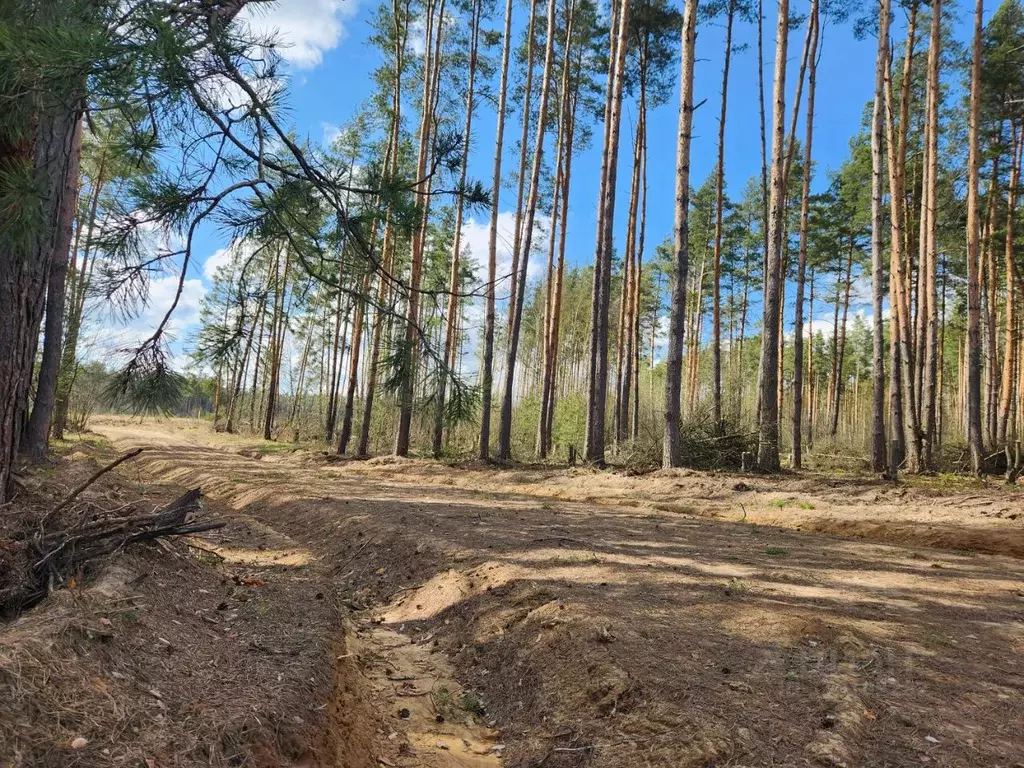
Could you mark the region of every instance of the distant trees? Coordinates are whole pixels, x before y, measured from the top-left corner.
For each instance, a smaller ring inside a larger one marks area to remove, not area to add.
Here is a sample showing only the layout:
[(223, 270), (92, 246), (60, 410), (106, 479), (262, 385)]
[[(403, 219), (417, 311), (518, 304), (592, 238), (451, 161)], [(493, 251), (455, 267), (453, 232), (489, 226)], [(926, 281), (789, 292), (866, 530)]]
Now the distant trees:
[[(119, 6), (99, 0), (72, 4), (40, 0), (31, 17), (13, 7), (0, 11), (6, 113), (0, 118), (0, 198), (9, 214), (0, 225), (0, 303), (0, 344), (15, 352), (0, 360), (0, 482), (6, 484), (17, 455), (43, 456), (49, 436), (64, 435), (97, 306), (137, 315), (157, 270), (172, 275), (172, 305), (148, 334), (127, 344), (104, 403), (149, 411), (179, 404), (189, 381), (171, 355), (171, 320), (195, 270), (196, 229), (213, 222), (225, 234), (225, 264), (208, 282), (198, 331), (179, 342), (206, 383), (215, 429), (327, 441), (340, 454), (476, 453), (481, 459), (567, 458), (683, 464), (695, 427), (717, 442), (757, 438), (756, 464), (764, 470), (814, 463), (817, 449), (866, 457), (874, 471), (924, 471), (951, 464), (964, 442), (973, 471), (1003, 465), (1012, 477), (1024, 463), (1021, 282), (1017, 240), (1024, 129), (1024, 10), (1019, 0), (1003, 0), (987, 24), (977, 1), (969, 56), (959, 56), (947, 2), (900, 0), (897, 20), (890, 0), (865, 8), (850, 0), (684, 2), (681, 12), (664, 0), (619, 0), (604, 10), (591, 0), (552, 0), (491, 8), (490, 0), (386, 0), (374, 11), (370, 41), (380, 59), (371, 92), (329, 148), (296, 139), (284, 119), (285, 88), (274, 51), (236, 24), (243, 3), (214, 3), (204, 16), (183, 5), (135, 4), (113, 37), (104, 34)], [(864, 125), (852, 126), (849, 158), (834, 168), (815, 167), (817, 119), (826, 27), (842, 28), (856, 11), (855, 30), (878, 32), (874, 97)], [(760, 55), (765, 12), (776, 25), (770, 130), (762, 103), (763, 168), (741, 189), (729, 185), (729, 141), (747, 128), (730, 123), (729, 97), (740, 68), (739, 25), (755, 23)], [(723, 27), (711, 173), (691, 179), (697, 30), (713, 18)], [(667, 198), (649, 185), (651, 122), (679, 88), (673, 231), (661, 246), (647, 211)], [(580, 194), (596, 194), (594, 262), (579, 262), (578, 214)], [(496, 135), (486, 189), (472, 179), (474, 151), (491, 141), (477, 134), (493, 109)], [(795, 89), (788, 72), (789, 33), (807, 24)], [(959, 76), (967, 85), (963, 102), (949, 97)], [(601, 160), (582, 154), (599, 135)], [(503, 8), (496, 30), (486, 20)]]

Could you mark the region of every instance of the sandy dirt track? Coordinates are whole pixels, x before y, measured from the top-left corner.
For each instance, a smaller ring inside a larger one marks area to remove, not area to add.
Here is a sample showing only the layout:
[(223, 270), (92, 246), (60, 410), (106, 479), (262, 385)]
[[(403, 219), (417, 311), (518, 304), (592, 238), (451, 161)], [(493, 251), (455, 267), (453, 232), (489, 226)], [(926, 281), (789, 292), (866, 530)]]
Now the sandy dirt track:
[[(1024, 562), (1008, 555), (1021, 554), (1021, 495), (1015, 490), (927, 486), (893, 489), (870, 481), (814, 477), (744, 478), (676, 472), (631, 479), (588, 471), (456, 469), (421, 461), (335, 463), (308, 451), (263, 454), (246, 443), (173, 423), (107, 421), (93, 427), (120, 447), (147, 446), (135, 469), (155, 480), (202, 487), (215, 502), (245, 514), (301, 548), (335, 598), (351, 607), (354, 637), (371, 644), (349, 658), (366, 661), (385, 643), (372, 633), (387, 631), (395, 648), (406, 643), (443, 654), (451, 665), (452, 686), (479, 695), (479, 707), (457, 700), (450, 716), (468, 727), (493, 726), (491, 752), (506, 766), (874, 765), (1018, 766), (1024, 759)], [(369, 743), (361, 754), (386, 765), (473, 765), (471, 738), (449, 744), (430, 732), (407, 752), (387, 748), (396, 697), (438, 699), (436, 685), (411, 672), (382, 692), (382, 678), (356, 670), (369, 687), (353, 692), (344, 659), (336, 673), (336, 687), (351, 696), (375, 698), (375, 707), (360, 710)], [(229, 531), (209, 544), (285, 568), (294, 552), (251, 548)], [(868, 537), (860, 540), (818, 533), (823, 530)], [(346, 716), (343, 695), (335, 718)]]

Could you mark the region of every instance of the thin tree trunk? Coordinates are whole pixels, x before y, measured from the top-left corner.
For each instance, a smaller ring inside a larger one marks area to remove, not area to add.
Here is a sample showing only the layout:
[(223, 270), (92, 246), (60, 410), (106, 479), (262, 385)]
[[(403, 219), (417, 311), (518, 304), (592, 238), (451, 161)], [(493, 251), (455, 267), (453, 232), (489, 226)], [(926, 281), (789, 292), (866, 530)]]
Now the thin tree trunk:
[[(394, 269), (394, 230), (392, 222), (393, 208), (390, 201), (384, 207), (384, 230), (380, 255), (381, 268), (377, 283), (376, 305), (365, 380), (365, 392), (360, 430), (356, 451), (357, 457), (365, 457), (369, 454), (370, 433), (379, 369), (381, 344), (384, 331), (386, 310), (389, 295), (388, 284), (389, 273)], [(402, 82), (405, 65), (405, 53), (408, 34), (409, 0), (406, 0), (403, 14), (399, 12), (398, 0), (393, 0), (393, 16), (395, 27), (395, 67), (390, 144), (391, 150), (388, 176), (393, 179), (398, 174), (398, 146), (401, 126)]]
[(800, 233), (794, 328), (794, 357), (792, 455), (793, 469), (799, 469), (802, 465), (803, 405), (803, 353), (804, 349), (803, 326), (803, 308), (808, 244), (813, 130), (818, 42), (819, 38), (819, 13), (818, 0), (812, 0), (810, 23), (813, 31), (813, 40), (810, 47), (808, 96), (801, 196)]
[(300, 404), (304, 387), (309, 353), (312, 343), (313, 314), (309, 314), (307, 318), (303, 344), (303, 350), (300, 361), (300, 365), (296, 383), (293, 389), (293, 402), (289, 420), (293, 433), (293, 442), (299, 442), (299, 430), (296, 422), (300, 411)]
[[(634, 138), (633, 156), (625, 249), (621, 279), (618, 324), (616, 338), (616, 362), (615, 385), (613, 408), (613, 436), (616, 449), (625, 439), (628, 423), (628, 402), (630, 387), (628, 379), (624, 378), (625, 368), (625, 359), (632, 356), (631, 341), (631, 333), (627, 329), (631, 322), (631, 309), (633, 277), (636, 242), (636, 231), (640, 191), (640, 165), (641, 129), (638, 121)], [(643, 65), (641, 52), (641, 78)]]
[(773, 128), (768, 259), (765, 275), (764, 316), (761, 357), (758, 381), (760, 412), (758, 451), (758, 466), (763, 470), (776, 472), (779, 468), (779, 436), (778, 367), (779, 321), (781, 315), (780, 296), (780, 284), (782, 273), (782, 237), (785, 211), (784, 134), (786, 61), (788, 44), (789, 0), (779, 0), (775, 68), (773, 91)]
[(479, 454), (480, 460), (488, 460), (490, 456), (490, 428), (494, 373), (493, 368), (493, 354), (496, 313), (496, 290), (497, 230), (501, 181), (501, 168), (506, 110), (507, 90), (512, 34), (513, 1), (506, 0), (504, 29), (493, 175), (492, 180), (492, 201), (488, 248), (488, 277), (486, 301), (482, 385), (482, 398)]
[[(355, 316), (353, 322), (353, 326), (349, 368), (346, 386), (346, 396), (337, 451), (338, 455), (345, 454), (351, 437), (354, 412), (354, 406), (359, 378), (359, 368), (361, 357), (361, 349), (367, 301), (366, 297), (370, 289), (370, 270), (367, 270), (361, 281), (360, 290), (360, 295), (356, 300)], [(372, 230), (376, 233), (376, 222)]]
[(1008, 430), (1013, 402), (1015, 375), (1017, 365), (1019, 340), (1016, 333), (1016, 268), (1014, 260), (1015, 248), (1015, 222), (1017, 195), (1017, 187), (1019, 183), (1022, 148), (1024, 141), (1024, 131), (1019, 131), (1016, 121), (1013, 121), (1012, 129), (1013, 141), (1013, 155), (1008, 192), (1004, 257), (1005, 261), (1006, 307), (1004, 321), (1004, 353), (997, 428), (996, 433), (997, 445), (1008, 447)]
[(713, 420), (720, 430), (722, 423), (721, 313), (720, 299), (722, 243), (723, 238), (725, 137), (732, 42), (733, 25), (736, 8), (735, 0), (728, 0), (724, 60), (722, 73), (721, 102), (718, 135), (718, 151), (716, 175), (716, 210), (713, 265), (712, 312), (712, 384)]
[(342, 296), (343, 298), (341, 268), (342, 258), (339, 256), (339, 268), (337, 292), (334, 316), (334, 328), (330, 354), (327, 381), (328, 390), (326, 415), (324, 429), (324, 441), (329, 444), (333, 442), (336, 424), (338, 397), (338, 391), (340, 364), (339, 359), (339, 347), (343, 347), (344, 341), (342, 334)]
[(605, 428), (608, 372), (608, 326), (611, 282), (610, 278), (613, 243), (616, 178), (627, 41), (630, 0), (619, 0), (615, 33), (616, 40), (609, 63), (609, 89), (607, 93), (605, 140), (602, 156), (602, 170), (599, 197), (598, 225), (594, 277), (594, 290), (591, 319), (591, 340), (588, 371), (589, 380), (584, 454), (588, 462), (600, 465), (605, 461)]
[(524, 196), (527, 192), (526, 181), (532, 100), (535, 57), (536, 7), (539, 0), (529, 0), (530, 8), (527, 25), (526, 70), (517, 182), (516, 211), (513, 239), (512, 256), (510, 275), (510, 287), (509, 310), (507, 320), (507, 337), (510, 338), (520, 291), (525, 286), (520, 286), (518, 280), (523, 234)]
[(834, 400), (832, 404), (831, 416), (830, 435), (834, 437), (838, 434), (838, 430), (843, 390), (844, 376), (843, 370), (844, 365), (848, 318), (852, 281), (852, 268), (855, 249), (853, 238), (851, 237), (844, 284), (844, 290), (842, 318), (839, 328), (838, 337), (837, 359), (835, 367), (837, 374), (834, 391)]
[(268, 387), (267, 406), (264, 424), (264, 440), (271, 440), (279, 393), (280, 372), (283, 355), (283, 346), (287, 330), (288, 314), (285, 310), (285, 297), (287, 292), (288, 276), (290, 265), (291, 250), (286, 247), (283, 269), (280, 273), (275, 299), (274, 320), (272, 324), (272, 344), (270, 348), (271, 359), (270, 361)]
[[(449, 297), (446, 316), (446, 331), (443, 355), (444, 367), (439, 376), (432, 446), (433, 455), (438, 458), (442, 453), (445, 416), (445, 402), (448, 378), (454, 368), (457, 320), (460, 295), (462, 233), (464, 209), (464, 202), (461, 194), (456, 200), (456, 214), (449, 288)], [(475, 0), (471, 9), (470, 54), (466, 100), (466, 108), (461, 167), (460, 188), (465, 188), (467, 176), (474, 103), (474, 93), (480, 23), (482, 11), (481, 0)]]
[(938, 331), (939, 316), (937, 307), (936, 280), (938, 256), (937, 229), (937, 202), (939, 107), (939, 72), (941, 60), (941, 0), (933, 0), (927, 77), (926, 164), (927, 183), (923, 192), (922, 217), (926, 224), (922, 252), (925, 257), (919, 268), (925, 271), (924, 291), (927, 314), (925, 325), (922, 397), (925, 467), (933, 467), (933, 450), (937, 443), (937, 387)]
[(644, 107), (640, 115), (643, 139), (641, 149), (642, 156), (641, 179), (642, 196), (640, 210), (640, 223), (636, 254), (636, 262), (634, 300), (633, 390), (633, 407), (631, 437), (635, 442), (639, 436), (640, 408), (640, 354), (641, 346), (640, 307), (642, 291), (643, 257), (645, 244), (648, 185), (647, 178), (647, 111), (645, 98)]
[(668, 469), (682, 464), (682, 448), (680, 428), (680, 409), (682, 377), (682, 352), (685, 330), (686, 298), (689, 260), (688, 234), (690, 161), (694, 104), (694, 69), (698, 0), (686, 0), (682, 32), (679, 118), (677, 135), (673, 265), (667, 358), (663, 458), (663, 466)]
[(983, 461), (981, 411), (981, 367), (980, 318), (981, 290), (978, 266), (980, 253), (979, 235), (980, 231), (978, 183), (979, 179), (979, 131), (981, 103), (981, 44), (983, 24), (983, 0), (976, 0), (972, 57), (968, 143), (967, 237), (967, 360), (966, 402), (967, 420), (967, 439), (970, 452), (972, 471), (980, 476)]
[(623, 313), (619, 336), (624, 339), (621, 365), (619, 367), (617, 383), (616, 438), (617, 443), (625, 440), (628, 433), (636, 347), (639, 341), (636, 331), (640, 284), (639, 279), (640, 264), (642, 259), (642, 236), (639, 231), (639, 210), (642, 193), (641, 182), (644, 158), (643, 148), (646, 132), (646, 89), (646, 52), (641, 52), (640, 92), (636, 135), (634, 185), (636, 190), (631, 192), (629, 223), (627, 230), (627, 251), (628, 275), (623, 275), (625, 309)]
[[(885, 275), (883, 258), (884, 242), (883, 237), (884, 213), (882, 209), (884, 161), (883, 153), (885, 72), (888, 66), (889, 52), (890, 0), (880, 0), (878, 47), (876, 61), (875, 91), (871, 127), (872, 182), (871, 195), (872, 236), (871, 240), (872, 300), (872, 413), (871, 465), (875, 472), (881, 472), (887, 466), (887, 450), (885, 432), (885, 381), (883, 305)], [(896, 467), (892, 466), (890, 471), (895, 472)]]
[(907, 225), (905, 198), (905, 175), (909, 104), (909, 85), (912, 68), (917, 2), (912, 5), (908, 27), (904, 65), (904, 80), (901, 98), (898, 134), (894, 116), (891, 71), (886, 67), (889, 85), (886, 89), (887, 107), (887, 130), (889, 154), (890, 218), (892, 234), (890, 244), (890, 304), (895, 324), (896, 335), (892, 342), (898, 347), (900, 371), (900, 398), (908, 472), (915, 473), (921, 470), (921, 437), (915, 401), (909, 295), (909, 282), (905, 267), (905, 232)]
[[(757, 37), (759, 120), (760, 128), (762, 215), (761, 228), (763, 243), (763, 262), (762, 267), (766, 273), (769, 245), (769, 192), (765, 92), (764, 74), (763, 29), (764, 23), (763, 0), (758, 0), (757, 13)], [(760, 400), (758, 400), (757, 411), (757, 421), (760, 422)]]
[(997, 283), (994, 247), (997, 211), (997, 204), (999, 199), (998, 182), (999, 156), (993, 158), (993, 176), (988, 190), (989, 204), (987, 231), (988, 235), (984, 246), (983, 269), (986, 282), (982, 299), (982, 308), (985, 321), (985, 336), (983, 342), (983, 349), (985, 360), (985, 416), (984, 427), (985, 445), (992, 450), (996, 447), (998, 412), (998, 394), (999, 366), (997, 340), (997, 327), (998, 323), (996, 293)]
[(547, 25), (545, 41), (545, 54), (528, 199), (524, 224), (518, 278), (519, 290), (510, 306), (512, 321), (508, 343), (504, 393), (499, 430), (499, 458), (505, 462), (511, 458), (511, 437), (513, 410), (515, 372), (526, 287), (527, 270), (532, 242), (534, 224), (539, 195), (540, 173), (543, 156), (551, 78), (553, 66), (556, 8), (555, 0), (549, 0), (547, 11)]
[(79, 250), (78, 246), (83, 228), (86, 234), (79, 271), (75, 276), (73, 265), (71, 270), (72, 284), (69, 291), (70, 308), (67, 313), (65, 334), (59, 372), (52, 432), (55, 439), (62, 439), (67, 425), (71, 391), (77, 372), (77, 347), (94, 259), (89, 259), (92, 249), (92, 232), (96, 223), (100, 196), (104, 185), (104, 175), (107, 163), (107, 153), (104, 148), (98, 161), (96, 177), (92, 182), (87, 222), (81, 222), (75, 237), (75, 246), (72, 256), (73, 264)]
[(428, 3), (427, 20), (426, 55), (424, 63), (424, 82), (415, 193), (416, 204), (423, 212), (415, 223), (412, 235), (410, 273), (403, 346), (400, 352), (404, 359), (404, 370), (399, 393), (399, 413), (395, 444), (395, 455), (407, 456), (409, 451), (415, 377), (419, 328), (419, 306), (424, 254), (429, 180), (427, 173), (432, 142), (436, 81), (440, 74), (440, 49), (443, 36), (445, 0), (441, 0), (435, 12), (435, 0)]
[(550, 451), (555, 402), (559, 331), (564, 273), (568, 196), (573, 143), (576, 90), (571, 86), (572, 62), (572, 40), (576, 6), (575, 0), (570, 0), (567, 15), (559, 116), (559, 128), (556, 164), (556, 179), (552, 207), (554, 212), (552, 227), (558, 220), (557, 264), (554, 263), (556, 243), (552, 232), (547, 281), (548, 295), (545, 322), (541, 407), (538, 425), (537, 453), (540, 458), (546, 459)]
[(809, 401), (810, 405), (807, 410), (806, 431), (806, 441), (808, 449), (813, 446), (815, 415), (815, 406), (817, 391), (817, 379), (814, 369), (814, 331), (813, 327), (814, 307), (815, 270), (813, 266), (810, 268), (809, 287), (808, 332), (807, 376), (809, 384)]

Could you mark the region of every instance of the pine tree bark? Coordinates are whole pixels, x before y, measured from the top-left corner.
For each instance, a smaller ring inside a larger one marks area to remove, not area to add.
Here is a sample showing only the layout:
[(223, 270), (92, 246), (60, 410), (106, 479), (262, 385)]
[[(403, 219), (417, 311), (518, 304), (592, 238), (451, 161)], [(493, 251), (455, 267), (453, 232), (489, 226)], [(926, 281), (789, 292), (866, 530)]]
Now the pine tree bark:
[(979, 128), (981, 113), (981, 59), (983, 20), (983, 0), (976, 0), (972, 56), (968, 134), (967, 215), (966, 237), (967, 243), (967, 288), (966, 391), (967, 439), (973, 473), (981, 475), (983, 458), (981, 411), (981, 348), (980, 329), (981, 285), (978, 265), (980, 253), (979, 180), (980, 155), (979, 140)]
[(663, 467), (668, 468), (682, 466), (682, 446), (680, 428), (680, 417), (682, 377), (682, 356), (685, 333), (686, 300), (689, 260), (689, 203), (690, 161), (694, 104), (694, 69), (698, 0), (686, 0), (683, 21), (681, 55), (680, 101), (677, 140), (674, 227), (673, 268), (670, 302), (670, 314), (666, 370), (666, 381), (664, 414)]
[(779, 329), (781, 313), (780, 291), (785, 203), (785, 183), (784, 138), (786, 58), (788, 45), (789, 0), (779, 0), (773, 92), (773, 117), (772, 160), (770, 192), (769, 243), (765, 275), (764, 314), (761, 357), (758, 380), (759, 415), (758, 466), (765, 471), (776, 471), (780, 468), (779, 454), (778, 349), (780, 333)]
[(792, 436), (792, 463), (794, 470), (802, 467), (803, 407), (803, 355), (804, 349), (803, 326), (803, 309), (808, 247), (812, 150), (818, 42), (820, 25), (818, 0), (812, 0), (810, 21), (813, 37), (810, 48), (808, 94), (802, 180), (799, 244), (794, 327), (794, 362)]
[(78, 193), (79, 167), (82, 139), (82, 119), (78, 117), (75, 125), (56, 222), (57, 232), (54, 243), (47, 288), (44, 342), (33, 406), (22, 440), (22, 453), (35, 460), (45, 459), (54, 407), (62, 354), (65, 289)]
[[(460, 301), (462, 236), (464, 209), (464, 200), (460, 193), (456, 201), (456, 213), (447, 310), (445, 320), (445, 341), (443, 351), (444, 370), (440, 372), (436, 396), (435, 417), (432, 441), (432, 452), (436, 459), (442, 454), (445, 418), (445, 407), (448, 378), (453, 370), (456, 351), (458, 310)], [(460, 190), (465, 188), (468, 170), (469, 151), (471, 142), (478, 43), (482, 10), (481, 0), (475, 0), (470, 11), (470, 46), (465, 121), (463, 135), (463, 149), (461, 161)]]
[(407, 306), (401, 354), (405, 358), (404, 373), (399, 390), (399, 412), (394, 451), (396, 456), (407, 456), (410, 448), (411, 426), (419, 328), (419, 308), (425, 241), (429, 178), (427, 172), (431, 151), (436, 101), (435, 92), (440, 72), (440, 49), (443, 36), (445, 0), (440, 0), (439, 5), (435, 5), (436, 0), (432, 0), (428, 5), (427, 22), (427, 39), (417, 167), (415, 201), (422, 214), (418, 215), (413, 228), (411, 248)]
[(939, 110), (939, 74), (941, 58), (941, 0), (933, 0), (926, 92), (927, 114), (925, 136), (926, 183), (923, 190), (922, 217), (924, 224), (924, 235), (921, 251), (924, 257), (918, 268), (925, 272), (924, 291), (926, 312), (924, 354), (922, 366), (923, 380), (921, 391), (923, 417), (924, 463), (929, 470), (933, 465), (933, 454), (937, 441), (938, 414), (937, 409), (937, 387), (938, 333), (939, 315), (936, 289), (938, 253), (937, 226), (937, 201)]
[(726, 11), (726, 29), (724, 61), (722, 73), (721, 100), (718, 135), (718, 151), (716, 175), (716, 210), (713, 263), (712, 314), (712, 385), (713, 419), (720, 429), (723, 422), (722, 401), (721, 324), (721, 266), (724, 211), (724, 181), (725, 137), (732, 44), (733, 26), (736, 9), (736, 0), (729, 0)]
[(872, 181), (871, 190), (871, 214), (872, 226), (871, 249), (872, 299), (872, 397), (871, 464), (874, 472), (882, 472), (888, 464), (885, 427), (885, 347), (883, 317), (883, 306), (885, 275), (884, 270), (884, 241), (883, 237), (884, 215), (882, 206), (884, 162), (884, 104), (885, 72), (888, 67), (889, 51), (890, 0), (880, 0), (878, 48), (876, 61), (875, 89), (871, 127)]
[(921, 435), (915, 398), (912, 336), (909, 297), (910, 282), (907, 275), (905, 250), (907, 221), (905, 198), (905, 173), (911, 74), (914, 48), (917, 2), (912, 5), (909, 19), (904, 64), (904, 74), (898, 127), (894, 115), (891, 71), (886, 67), (887, 130), (889, 156), (890, 224), (891, 228), (890, 251), (890, 305), (896, 332), (893, 343), (897, 350), (900, 371), (898, 389), (908, 472), (915, 473), (921, 470)]
[(490, 458), (490, 427), (494, 377), (493, 366), (494, 337), (496, 317), (496, 293), (497, 235), (504, 131), (506, 115), (507, 91), (512, 34), (513, 1), (506, 0), (504, 33), (502, 55), (493, 175), (492, 180), (492, 202), (488, 247), (488, 275), (485, 316), (484, 350), (482, 365), (482, 397), (479, 458), (486, 461)]
[[(378, 276), (375, 311), (365, 378), (365, 392), (359, 436), (355, 455), (360, 458), (368, 456), (370, 444), (370, 432), (379, 372), (380, 354), (389, 294), (389, 278), (394, 269), (394, 246), (393, 207), (391, 201), (387, 201), (384, 208), (384, 230), (380, 254), (381, 269)], [(408, 36), (409, 0), (405, 4), (404, 10), (400, 12), (398, 0), (393, 0), (392, 12), (395, 28), (395, 71), (393, 88), (389, 163), (387, 167), (388, 177), (395, 179), (398, 169), (398, 148), (401, 126), (402, 82), (405, 66), (405, 53)]]
[[(44, 96), (47, 102), (38, 108), (31, 104), (33, 128), (30, 139), (13, 145), (7, 142), (7, 133), (0, 137), (0, 173), (29, 171), (38, 184), (39, 205), (35, 224), (16, 244), (6, 239), (0, 245), (0, 340), (0, 437), (0, 500), (5, 500), (27, 412), (31, 380), (50, 271), (59, 237), (60, 211), (78, 116), (77, 98), (71, 93)], [(24, 104), (8, 103), (5, 109), (21, 109)]]
[(618, 0), (618, 11), (616, 17), (613, 53), (609, 60), (609, 88), (607, 94), (605, 136), (598, 207), (598, 225), (594, 275), (594, 292), (592, 302), (586, 430), (584, 453), (587, 461), (602, 466), (605, 458), (605, 432), (608, 368), (608, 332), (611, 282), (610, 278), (613, 243), (616, 178), (629, 16), (629, 0)]
[(498, 456), (503, 462), (511, 458), (511, 436), (513, 412), (515, 373), (526, 288), (527, 271), (532, 243), (534, 225), (539, 196), (540, 173), (543, 157), (551, 79), (553, 67), (556, 7), (555, 0), (548, 0), (544, 63), (532, 163), (530, 184), (522, 237), (518, 281), (519, 289), (510, 308), (512, 319), (507, 351), (504, 393), (499, 430), (499, 445)]
[(1019, 183), (1022, 148), (1024, 141), (1024, 131), (1018, 130), (1017, 122), (1013, 121), (1012, 129), (1013, 143), (1013, 156), (1009, 183), (1005, 231), (1005, 247), (1004, 252), (1006, 292), (1006, 306), (1004, 318), (1004, 355), (996, 435), (997, 445), (1009, 448), (1009, 426), (1014, 397), (1014, 386), (1018, 361), (1019, 339), (1017, 333), (1017, 316), (1016, 311), (1017, 295), (1015, 255), (1015, 228), (1017, 189)]

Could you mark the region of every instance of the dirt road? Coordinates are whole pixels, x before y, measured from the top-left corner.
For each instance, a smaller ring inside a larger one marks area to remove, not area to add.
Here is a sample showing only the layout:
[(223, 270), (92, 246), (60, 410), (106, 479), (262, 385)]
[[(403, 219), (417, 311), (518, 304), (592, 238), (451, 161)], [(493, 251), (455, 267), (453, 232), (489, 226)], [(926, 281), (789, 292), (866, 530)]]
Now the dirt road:
[[(879, 507), (896, 510), (938, 498), (933, 490), (911, 488), (901, 497), (862, 481), (817, 489), (801, 478), (772, 482), (695, 474), (633, 479), (570, 472), (465, 471), (419, 462), (334, 465), (308, 453), (270, 452), (174, 423), (136, 425), (111, 420), (93, 427), (120, 447), (147, 446), (134, 471), (163, 482), (202, 486), (210, 498), (251, 518), (285, 543), (247, 547), (244, 535), (229, 532), (208, 542), (217, 552), (261, 566), (268, 582), (289, 569), (308, 568), (351, 613), (339, 633), (333, 719), (349, 740), (339, 765), (528, 766), (889, 765), (1020, 766), (1024, 760), (1024, 561), (976, 550), (1018, 552), (1020, 495), (1000, 490), (951, 489), (937, 502), (933, 526), (945, 536), (959, 533), (957, 551), (842, 538), (799, 530), (838, 507), (863, 536)], [(913, 535), (924, 523), (890, 512), (884, 539), (933, 544), (945, 542)]]

